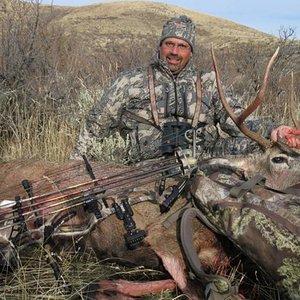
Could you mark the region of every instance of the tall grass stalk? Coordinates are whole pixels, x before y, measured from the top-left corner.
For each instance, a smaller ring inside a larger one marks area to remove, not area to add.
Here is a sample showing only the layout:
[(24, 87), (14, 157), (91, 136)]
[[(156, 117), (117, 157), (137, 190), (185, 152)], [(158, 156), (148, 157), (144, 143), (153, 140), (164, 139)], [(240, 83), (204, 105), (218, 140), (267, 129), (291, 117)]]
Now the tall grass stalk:
[(22, 159), (42, 159), (60, 161), (64, 160), (68, 157), (76, 136), (76, 128), (72, 128), (70, 124), (60, 116), (53, 111), (48, 112), (37, 107), (23, 107), (16, 105), (10, 115), (6, 115), (6, 122), (8, 126), (9, 132), (4, 132), (1, 141), (1, 154), (2, 160)]
[(68, 159), (85, 116), (93, 104), (101, 96), (102, 90), (90, 91), (83, 87), (73, 102), (59, 105), (52, 99), (45, 98), (41, 101), (34, 101), (31, 99), (28, 104), (18, 102), (18, 97), (12, 93), (6, 97), (2, 94), (2, 100), (0, 106), (2, 112), (0, 116), (1, 139), (0, 142), (0, 153), (2, 161), (7, 161), (15, 159), (41, 159), (53, 161), (64, 161)]

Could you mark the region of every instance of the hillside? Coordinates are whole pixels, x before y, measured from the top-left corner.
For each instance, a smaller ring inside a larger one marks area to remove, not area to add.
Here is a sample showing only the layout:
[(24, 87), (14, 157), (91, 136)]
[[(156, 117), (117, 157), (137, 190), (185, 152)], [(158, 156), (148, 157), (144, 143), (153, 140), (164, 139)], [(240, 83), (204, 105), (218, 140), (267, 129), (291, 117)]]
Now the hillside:
[(130, 43), (138, 39), (141, 42), (156, 39), (159, 37), (163, 23), (169, 18), (175, 16), (185, 14), (192, 18), (196, 25), (197, 44), (208, 45), (212, 42), (218, 47), (231, 46), (237, 43), (269, 43), (276, 40), (276, 37), (255, 30), (224, 19), (193, 11), (187, 10), (176, 6), (154, 2), (134, 1), (117, 2), (103, 3), (79, 7), (42, 7), (46, 10), (52, 9), (57, 15), (54, 21), (61, 24), (70, 32), (76, 32), (82, 41), (87, 43), (91, 47), (104, 47), (115, 41), (117, 44)]

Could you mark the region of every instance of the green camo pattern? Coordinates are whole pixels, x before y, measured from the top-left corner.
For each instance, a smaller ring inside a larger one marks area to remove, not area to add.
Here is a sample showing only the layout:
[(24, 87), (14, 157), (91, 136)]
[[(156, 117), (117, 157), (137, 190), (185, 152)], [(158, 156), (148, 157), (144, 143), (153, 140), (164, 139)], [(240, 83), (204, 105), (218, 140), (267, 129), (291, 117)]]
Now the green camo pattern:
[[(212, 224), (216, 227), (246, 254), (271, 276), (278, 286), (289, 299), (299, 299), (300, 295), (300, 287), (299, 283), (300, 275), (300, 238), (299, 234), (300, 222), (300, 212), (294, 208), (299, 205), (299, 196), (291, 195), (287, 195), (264, 189), (263, 187), (257, 188), (257, 193), (248, 193), (239, 198), (234, 198), (230, 196), (228, 187), (223, 186), (224, 183), (234, 185), (244, 182), (235, 174), (227, 175), (214, 173), (214, 181), (203, 173), (199, 173), (196, 177), (192, 189), (192, 194), (194, 195), (196, 205), (205, 211), (206, 216)], [(263, 189), (264, 200), (258, 196)], [(257, 210), (256, 206), (263, 210)]]
[[(82, 129), (73, 151), (72, 158), (79, 159), (83, 153), (91, 159), (96, 159), (93, 155), (95, 145), (102, 142), (104, 138), (112, 135), (118, 132), (124, 140), (130, 139), (126, 150), (128, 161), (135, 162), (155, 158), (162, 155), (160, 149), (162, 132), (154, 126), (153, 122), (148, 85), (147, 70), (148, 65), (121, 73), (98, 102), (87, 117), (85, 125)], [(261, 149), (257, 144), (244, 137), (237, 128), (224, 110), (216, 90), (215, 73), (211, 72), (202, 75), (202, 108), (197, 127), (197, 136), (199, 140), (197, 147), (197, 155), (199, 159), (230, 154), (234, 155), (252, 153)], [(194, 67), (191, 60), (175, 79), (164, 61), (157, 59), (152, 64), (154, 72), (155, 91), (159, 118), (161, 128), (164, 123), (177, 121), (191, 123), (194, 115), (196, 100), (196, 90), (195, 85), (198, 71)], [(274, 126), (271, 122), (248, 118), (247, 125), (250, 129), (256, 131), (260, 130), (264, 135), (268, 135)], [(237, 100), (229, 93), (227, 98), (236, 113), (240, 114), (243, 109)], [(125, 110), (147, 121), (142, 122), (127, 116)]]

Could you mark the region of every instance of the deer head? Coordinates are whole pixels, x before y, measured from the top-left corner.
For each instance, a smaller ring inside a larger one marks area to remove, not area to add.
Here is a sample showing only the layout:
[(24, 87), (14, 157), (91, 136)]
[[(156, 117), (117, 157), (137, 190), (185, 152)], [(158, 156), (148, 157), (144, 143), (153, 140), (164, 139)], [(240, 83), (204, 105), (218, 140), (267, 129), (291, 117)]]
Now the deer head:
[[(213, 49), (211, 46), (211, 53), (215, 72), (218, 92), (223, 105), (228, 114), (240, 131), (252, 140), (257, 142), (264, 150), (264, 152), (241, 157), (230, 157), (219, 159), (220, 158), (211, 159), (209, 163), (212, 164), (225, 164), (242, 169), (247, 177), (251, 177), (258, 173), (266, 177), (266, 182), (268, 186), (279, 189), (283, 189), (299, 182), (300, 180), (300, 150), (289, 147), (282, 139), (275, 142), (266, 138), (259, 134), (250, 130), (245, 126), (244, 122), (247, 117), (263, 102), (268, 81), (270, 71), (279, 52), (279, 48), (276, 49), (267, 66), (261, 87), (255, 98), (252, 102), (240, 116), (236, 116), (226, 100), (222, 86), (219, 71)], [(295, 98), (293, 90), (293, 76), (292, 79), (291, 106), (291, 113), (294, 124), (298, 129), (300, 123), (297, 119), (295, 113)]]

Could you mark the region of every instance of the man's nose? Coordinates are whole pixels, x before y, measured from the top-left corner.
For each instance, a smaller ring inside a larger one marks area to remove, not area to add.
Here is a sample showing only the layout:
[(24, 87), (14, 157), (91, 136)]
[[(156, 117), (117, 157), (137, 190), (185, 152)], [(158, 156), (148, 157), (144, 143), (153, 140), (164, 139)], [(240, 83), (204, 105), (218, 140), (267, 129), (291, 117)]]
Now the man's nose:
[(171, 49), (171, 53), (174, 54), (178, 54), (179, 53), (179, 49), (178, 45), (174, 45)]

